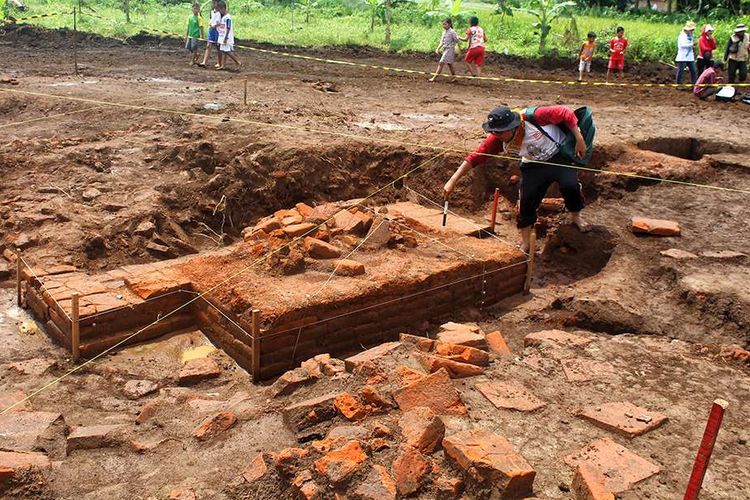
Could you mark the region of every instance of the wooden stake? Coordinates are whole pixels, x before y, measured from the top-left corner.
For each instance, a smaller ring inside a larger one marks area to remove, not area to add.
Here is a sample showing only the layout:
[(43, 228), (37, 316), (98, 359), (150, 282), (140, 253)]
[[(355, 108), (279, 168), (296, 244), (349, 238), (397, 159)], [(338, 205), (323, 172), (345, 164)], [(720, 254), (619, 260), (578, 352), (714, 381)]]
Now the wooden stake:
[(496, 219), (498, 207), (499, 199), (499, 188), (495, 188), (492, 211), (491, 216), (491, 222), (490, 229), (493, 234), (495, 233), (496, 223)]
[(78, 69), (77, 46), (77, 12), (75, 8), (73, 10), (73, 42), (74, 64), (74, 71), (76, 75), (79, 73)]
[(528, 295), (530, 293), (530, 289), (532, 277), (534, 270), (535, 257), (536, 237), (536, 232), (534, 227), (532, 227), (530, 237), (529, 254), (529, 258), (527, 266), (527, 273), (523, 293), (524, 295)]
[(16, 251), (16, 277), (17, 299), (17, 304), (20, 309), (22, 306), (22, 291), (21, 287), (22, 279), (22, 272), (23, 266), (20, 252)]
[(244, 105), (247, 106), (248, 102), (247, 103), (248, 91), (248, 81), (246, 78), (244, 81)]
[(722, 421), (724, 413), (729, 403), (721, 399), (716, 399), (713, 403), (702, 439), (684, 497), (684, 500), (697, 500), (702, 486), (702, 482), (710, 460)]
[(80, 357), (80, 342), (79, 319), (79, 293), (73, 293), (71, 299), (71, 305), (72, 309), (71, 314), (71, 344), (72, 362), (77, 363)]
[(260, 380), (260, 363), (261, 355), (260, 328), (260, 311), (257, 309), (253, 309), (251, 319), (252, 317), (252, 379), (255, 384)]

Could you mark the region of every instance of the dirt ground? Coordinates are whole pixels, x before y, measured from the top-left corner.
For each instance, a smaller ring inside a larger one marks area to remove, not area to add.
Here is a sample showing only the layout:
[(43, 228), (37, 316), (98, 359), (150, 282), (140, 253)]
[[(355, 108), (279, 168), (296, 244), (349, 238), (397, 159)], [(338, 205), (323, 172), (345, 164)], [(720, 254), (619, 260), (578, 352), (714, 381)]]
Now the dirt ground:
[[(604, 173), (580, 172), (594, 230), (584, 236), (571, 229), (562, 213), (542, 214), (540, 252), (530, 297), (516, 297), (488, 310), (471, 310), (453, 320), (477, 322), (485, 332), (501, 329), (514, 355), (511, 360), (495, 359), (480, 378), (520, 380), (548, 405), (533, 414), (496, 409), (474, 389), (474, 377), (456, 383), (470, 412), (464, 421), (446, 420), (447, 428), (480, 427), (505, 436), (536, 470), (535, 498), (568, 498), (573, 472), (561, 458), (606, 435), (664, 469), (661, 473), (619, 495), (623, 498), (678, 498), (683, 494), (712, 400), (721, 397), (730, 403), (700, 498), (739, 499), (750, 489), (748, 431), (749, 364), (730, 352), (750, 348), (749, 194), (611, 175), (624, 172), (750, 191), (750, 149), (744, 129), (750, 117), (748, 105), (694, 101), (690, 93), (671, 89), (579, 87), (485, 82), (427, 83), (426, 78), (240, 52), (244, 67), (238, 74), (191, 68), (177, 42), (146, 39), (132, 45), (86, 37), (79, 52), (82, 74), (74, 76), (66, 34), (23, 29), (0, 38), (4, 76), (18, 83), (0, 83), (0, 251), (19, 246), (32, 267), (64, 262), (94, 272), (214, 249), (240, 239), (242, 229), (275, 210), (303, 202), (310, 204), (361, 197), (441, 152), (428, 146), (452, 149), (408, 177), (406, 186), (440, 202), (442, 186), (464, 155), (482, 141), (481, 121), (495, 105), (559, 104), (592, 106), (598, 129), (593, 166)], [(101, 358), (31, 399), (31, 410), (61, 413), (67, 425), (125, 424), (120, 446), (51, 454), (52, 468), (36, 480), (15, 482), (4, 494), (11, 498), (166, 498), (176, 488), (190, 488), (198, 498), (263, 498), (242, 484), (241, 473), (255, 455), (297, 445), (296, 435), (281, 421), (280, 407), (334, 391), (358, 391), (365, 375), (325, 378), (288, 396), (273, 399), (220, 351), (209, 354), (221, 368), (221, 376), (188, 388), (177, 385), (182, 353), (208, 341), (198, 332), (191, 332)], [(53, 344), (14, 303), (13, 265), (0, 258), (0, 341), (0, 396), (20, 391), (28, 394), (71, 368), (66, 352)], [(519, 170), (514, 162), (492, 160), (462, 182), (450, 206), (464, 215), (487, 215), (495, 186), (502, 191), (500, 236), (514, 240), (512, 212), (518, 194), (508, 179)], [(525, 334), (555, 327), (595, 339), (576, 355), (611, 364), (609, 375), (589, 383), (567, 383), (553, 353), (523, 347)], [(574, 416), (577, 407), (624, 400), (669, 416), (666, 426), (631, 440), (614, 436)], [(574, 67), (510, 60), (487, 66), (487, 75), (571, 80)], [(412, 56), (389, 56), (370, 51), (336, 50), (310, 53), (371, 63), (431, 70), (435, 62)], [(231, 404), (240, 422), (210, 441), (198, 441), (190, 434), (203, 418)], [(634, 215), (678, 221), (683, 236), (666, 238), (635, 236), (627, 227)], [(122, 385), (136, 379), (156, 382), (160, 390), (137, 399), (126, 398)], [(667, 80), (671, 69), (634, 67), (629, 81)], [(372, 199), (377, 203), (416, 198), (405, 188), (392, 187)], [(133, 422), (148, 404), (161, 408), (144, 424)], [(691, 252), (695, 258), (677, 259), (659, 253), (673, 248)], [(365, 421), (370, 428), (376, 420), (394, 428), (395, 412)], [(435, 488), (426, 485), (415, 497), (434, 498)], [(294, 495), (279, 482), (271, 496)], [(146, 450), (134, 451), (131, 441), (145, 442)], [(106, 106), (106, 100), (143, 108)], [(244, 81), (248, 89), (248, 106), (243, 105)], [(84, 100), (53, 99), (42, 93)], [(23, 370), (12, 364), (32, 360)], [(439, 323), (421, 333), (434, 334)]]

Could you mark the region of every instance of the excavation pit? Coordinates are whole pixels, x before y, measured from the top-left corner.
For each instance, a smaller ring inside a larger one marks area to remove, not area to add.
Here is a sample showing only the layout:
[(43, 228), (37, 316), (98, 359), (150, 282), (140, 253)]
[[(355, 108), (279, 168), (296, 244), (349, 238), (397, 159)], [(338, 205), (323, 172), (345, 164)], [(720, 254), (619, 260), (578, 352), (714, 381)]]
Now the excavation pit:
[(302, 361), (320, 353), (342, 356), (397, 337), (399, 333), (420, 324), (445, 318), (466, 307), (487, 307), (522, 290), (527, 270), (526, 256), (515, 247), (486, 235), (479, 224), (450, 215), (446, 228), (441, 228), (442, 212), (407, 202), (379, 208), (354, 209), (349, 202), (279, 211), (245, 231), (245, 241), (216, 251), (150, 264), (127, 266), (94, 276), (63, 266), (22, 271), (21, 299), (47, 327), (48, 335), (70, 349), (72, 330), (72, 295), (79, 294), (80, 355), (88, 358), (113, 346), (140, 342), (186, 328), (198, 327), (215, 343), (257, 379), (268, 379), (298, 365)]

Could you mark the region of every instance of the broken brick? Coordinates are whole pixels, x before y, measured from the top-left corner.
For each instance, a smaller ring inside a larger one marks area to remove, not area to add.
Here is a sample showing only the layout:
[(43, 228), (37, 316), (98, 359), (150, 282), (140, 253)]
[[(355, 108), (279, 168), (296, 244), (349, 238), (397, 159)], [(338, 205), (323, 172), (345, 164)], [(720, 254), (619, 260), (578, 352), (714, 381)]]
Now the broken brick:
[(15, 412), (29, 410), (31, 407), (29, 400), (25, 400), (26, 394), (20, 390), (10, 391), (0, 393), (0, 411), (4, 411), (8, 409), (13, 405), (17, 405), (8, 411)]
[(442, 325), (437, 335), (439, 341), (451, 344), (463, 345), (483, 350), (487, 350), (487, 342), (478, 325), (472, 323), (462, 324), (449, 322)]
[(196, 496), (193, 490), (189, 488), (178, 488), (173, 490), (169, 492), (168, 500), (196, 500)]
[(415, 407), (408, 411), (404, 412), (398, 423), (407, 444), (425, 453), (430, 453), (434, 451), (442, 441), (445, 433), (445, 426), (441, 418), (436, 416), (432, 410), (426, 407)]
[(543, 198), (540, 207), (543, 210), (549, 212), (562, 212), (565, 208), (565, 203), (563, 198)]
[(309, 372), (309, 371), (303, 368), (295, 368), (297, 369), (287, 371), (283, 374), (270, 386), (269, 391), (272, 397), (274, 398), (291, 394), (300, 387), (314, 381), (314, 379)]
[(275, 218), (267, 218), (257, 223), (251, 233), (258, 231), (263, 231), (264, 233), (269, 234), (273, 231), (282, 228), (281, 223)]
[(493, 332), (486, 334), (486, 340), (491, 351), (501, 356), (508, 356), (512, 354), (501, 332), (499, 331), (493, 331)]
[(354, 369), (368, 362), (376, 361), (401, 345), (400, 342), (387, 342), (345, 359), (346, 370), (350, 372), (354, 372)]
[(664, 424), (668, 419), (666, 415), (653, 412), (628, 402), (612, 402), (586, 408), (580, 411), (577, 415), (582, 418), (591, 422), (599, 427), (624, 435), (631, 438), (644, 434)]
[(67, 452), (69, 453), (74, 450), (81, 450), (94, 449), (114, 446), (120, 444), (121, 438), (121, 433), (126, 426), (117, 424), (115, 425), (100, 425), (75, 427), (67, 438)]
[(659, 236), (678, 236), (682, 233), (679, 224), (673, 221), (640, 217), (633, 217), (630, 224), (631, 232), (639, 234), (647, 234)]
[(435, 348), (435, 353), (454, 361), (485, 367), (489, 365), (489, 355), (486, 351), (463, 345), (459, 345), (437, 342)]
[(426, 376), (426, 374), (412, 369), (402, 365), (399, 365), (395, 370), (396, 377), (402, 386), (407, 385), (422, 379)]
[(364, 451), (359, 441), (352, 440), (342, 447), (327, 454), (314, 462), (314, 466), (319, 473), (327, 477), (332, 484), (337, 485), (343, 482), (353, 475), (360, 468), (367, 458), (367, 454)]
[(428, 472), (430, 468), (428, 462), (417, 449), (407, 445), (401, 445), (397, 456), (392, 465), (393, 476), (395, 480), (396, 488), (399, 494), (406, 496), (414, 493), (420, 489), (425, 481)]
[(300, 237), (304, 235), (310, 234), (316, 229), (316, 224), (304, 222), (303, 223), (295, 224), (287, 226), (283, 228), (283, 232), (288, 236), (292, 238)]
[(50, 468), (51, 465), (49, 460), (44, 454), (35, 452), (8, 451), (0, 450), (0, 487), (6, 485), (7, 483), (29, 471), (42, 471)]
[(451, 477), (453, 478), (440, 477), (435, 481), (436, 495), (436, 500), (454, 500), (459, 498), (463, 492), (464, 488), (464, 482), (459, 478)]
[(531, 393), (520, 383), (513, 381), (491, 381), (493, 382), (477, 383), (475, 388), (488, 399), (495, 407), (526, 412), (534, 411), (547, 405)]
[(146, 380), (130, 380), (124, 385), (123, 394), (130, 399), (137, 399), (143, 396), (150, 394), (158, 389), (158, 385), (152, 381)]
[(10, 449), (18, 451), (35, 451), (39, 449), (45, 450), (48, 454), (54, 449), (59, 449), (61, 455), (63, 451), (64, 436), (67, 432), (67, 427), (61, 413), (37, 411), (10, 411), (0, 416), (0, 448)]
[(370, 385), (366, 385), (359, 394), (363, 402), (370, 407), (369, 410), (385, 410), (390, 409), (393, 405), (376, 389)]
[(661, 251), (660, 254), (678, 260), (694, 259), (699, 257), (698, 256), (690, 252), (674, 248), (669, 249)]
[(249, 483), (252, 483), (261, 479), (267, 474), (269, 469), (268, 466), (272, 458), (271, 456), (265, 453), (259, 453), (248, 465), (244, 470), (242, 474), (243, 478)]
[(348, 259), (341, 259), (336, 262), (334, 271), (336, 275), (343, 276), (354, 276), (361, 275), (365, 274), (365, 268), (364, 264), (354, 260)]
[(184, 364), (179, 374), (179, 383), (182, 385), (191, 385), (207, 379), (219, 377), (222, 371), (219, 366), (212, 358), (197, 358), (188, 361)]
[(521, 455), (517, 453), (510, 443), (503, 437), (485, 430), (477, 430), (460, 432), (447, 437), (442, 441), (446, 456), (467, 473), (470, 479), (485, 488), (497, 488), (503, 498), (510, 498), (531, 496), (536, 472)]
[(293, 479), (292, 484), (293, 489), (295, 490), (299, 498), (306, 500), (316, 500), (321, 498), (321, 491), (319, 487), (315, 482), (310, 471), (308, 470), (303, 470)]
[(224, 411), (207, 418), (192, 432), (193, 436), (200, 440), (207, 439), (215, 436), (222, 432), (227, 430), (233, 426), (237, 421), (236, 415), (231, 411)]
[(367, 411), (355, 397), (347, 393), (341, 393), (335, 399), (334, 404), (337, 410), (349, 421), (355, 421), (363, 419), (367, 416)]
[(467, 415), (467, 410), (462, 401), (458, 392), (453, 385), (446, 369), (440, 369), (434, 373), (412, 383), (394, 392), (394, 399), (403, 412), (419, 406), (426, 406), (439, 415)]
[(447, 370), (451, 378), (462, 378), (480, 375), (484, 373), (484, 369), (478, 366), (461, 362), (455, 361), (438, 356), (421, 353), (415, 353), (414, 356), (419, 362), (428, 372), (433, 373), (441, 369)]
[(336, 417), (337, 411), (334, 405), (336, 394), (329, 394), (319, 397), (310, 399), (285, 407), (283, 411), (283, 417), (286, 425), (294, 431), (300, 431)]
[(409, 334), (401, 333), (399, 337), (400, 342), (404, 344), (414, 345), (418, 349), (425, 352), (431, 352), (434, 348), (436, 341), (428, 338)]
[(614, 494), (605, 487), (605, 475), (599, 470), (587, 463), (583, 463), (576, 468), (576, 472), (572, 484), (572, 490), (575, 496), (576, 500), (615, 500)]
[(396, 484), (386, 468), (380, 465), (373, 465), (370, 471), (363, 481), (354, 491), (352, 497), (357, 500), (396, 500)]
[(355, 234), (363, 233), (365, 230), (365, 221), (363, 218), (352, 213), (347, 210), (342, 210), (334, 215), (333, 220), (335, 227), (342, 230), (346, 233)]
[(282, 450), (274, 456), (273, 461), (274, 469), (283, 477), (291, 477), (295, 475), (298, 466), (301, 460), (309, 456), (310, 452), (306, 449), (292, 447), (294, 448), (287, 448)]
[(534, 346), (551, 345), (556, 347), (565, 346), (584, 346), (593, 341), (587, 338), (560, 330), (545, 330), (526, 335), (524, 338), (524, 347)]
[(565, 457), (565, 463), (574, 469), (585, 463), (601, 471), (604, 475), (606, 488), (616, 494), (622, 493), (638, 483), (660, 472), (662, 468), (637, 455), (608, 438), (604, 438), (595, 441), (580, 450)]
[(317, 259), (330, 259), (339, 258), (341, 255), (341, 249), (329, 243), (310, 237), (305, 237), (304, 244), (306, 253), (311, 257)]

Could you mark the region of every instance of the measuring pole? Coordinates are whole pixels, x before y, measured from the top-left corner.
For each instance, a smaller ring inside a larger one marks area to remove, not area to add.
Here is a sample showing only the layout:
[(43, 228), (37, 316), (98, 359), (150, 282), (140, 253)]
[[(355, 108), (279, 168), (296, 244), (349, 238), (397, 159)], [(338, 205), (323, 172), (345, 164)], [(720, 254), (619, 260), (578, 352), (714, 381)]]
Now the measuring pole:
[(716, 399), (713, 403), (702, 439), (695, 461), (694, 465), (684, 497), (684, 500), (697, 500), (702, 486), (703, 479), (709, 463), (722, 421), (724, 413), (729, 404), (728, 402), (722, 399)]

